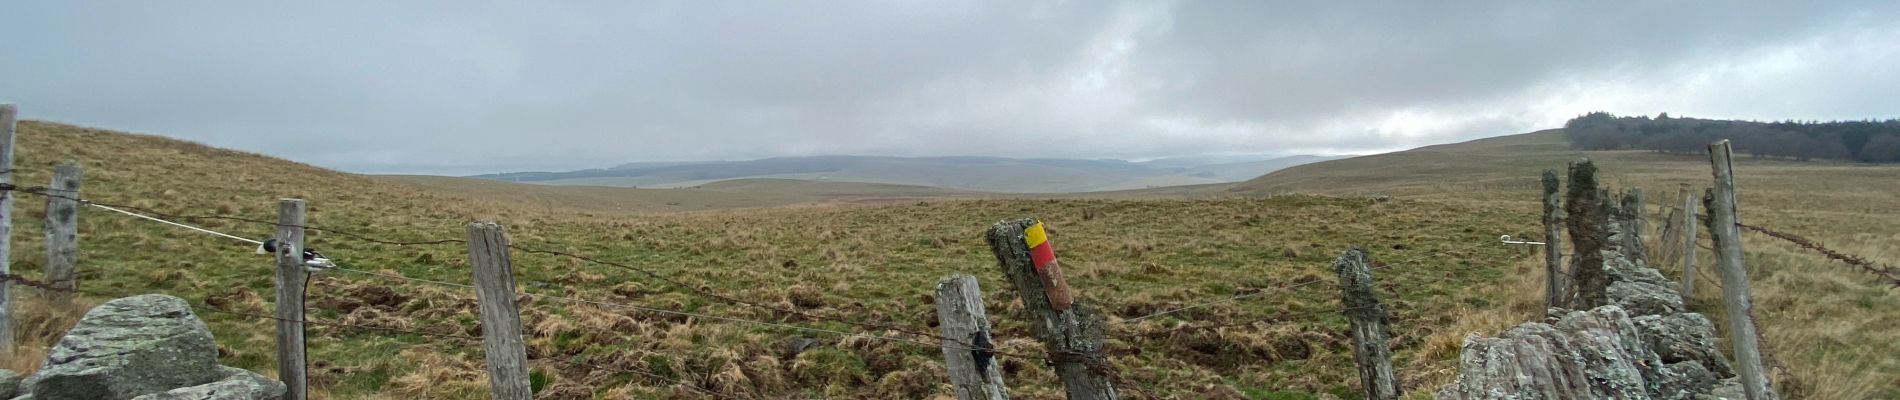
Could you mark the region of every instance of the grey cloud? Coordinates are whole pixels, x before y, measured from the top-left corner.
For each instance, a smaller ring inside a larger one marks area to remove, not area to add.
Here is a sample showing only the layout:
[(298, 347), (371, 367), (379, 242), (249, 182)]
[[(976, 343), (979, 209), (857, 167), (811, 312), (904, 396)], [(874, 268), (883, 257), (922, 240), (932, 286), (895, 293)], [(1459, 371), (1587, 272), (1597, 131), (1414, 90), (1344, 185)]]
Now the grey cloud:
[(319, 5), (84, 3), (11, 4), (0, 36), (15, 39), (0, 62), (0, 101), (21, 103), (27, 117), (158, 133), (356, 171), (461, 173), (593, 167), (640, 160), (731, 159), (811, 154), (972, 155), (1142, 158), (1209, 153), (1366, 152), (1553, 127), (1569, 116), (1592, 110), (1752, 118), (1890, 118), (1899, 84), (1888, 66), (1900, 59), (1900, 14), (1891, 2), (1810, 4), (1683, 2), (1403, 2), (1341, 5), (1330, 2), (873, 2), (828, 8), (783, 3), (661, 2), (601, 3), (333, 2)]

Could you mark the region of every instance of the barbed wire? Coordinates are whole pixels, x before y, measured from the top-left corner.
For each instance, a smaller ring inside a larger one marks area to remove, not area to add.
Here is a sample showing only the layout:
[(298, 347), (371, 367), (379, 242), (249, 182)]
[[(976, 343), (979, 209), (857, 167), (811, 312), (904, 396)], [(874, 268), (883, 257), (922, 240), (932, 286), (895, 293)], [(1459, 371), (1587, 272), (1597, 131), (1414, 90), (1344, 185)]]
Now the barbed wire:
[[(74, 201), (81, 204), (110, 209), (121, 212), (128, 209), (148, 216), (170, 220), (194, 221), (201, 220), (219, 220), (234, 221), (275, 227), (284, 226), (301, 228), (309, 231), (322, 232), (360, 241), (389, 245), (411, 246), (454, 244), (464, 244), (467, 240), (457, 239), (406, 241), (382, 239), (337, 228), (309, 225), (284, 225), (272, 220), (226, 215), (199, 215), (170, 213), (133, 205), (102, 202), (86, 198), (50, 193), (54, 191), (65, 191), (41, 186), (20, 186), (8, 183), (0, 183), (0, 191), (24, 193)], [(228, 235), (222, 235), (248, 241), (255, 241)], [(178, 224), (174, 221), (164, 221), (169, 223)]]
[(1799, 247), (1820, 253), (1830, 259), (1860, 268), (1864, 272), (1874, 275), (1889, 285), (1900, 287), (1900, 270), (1890, 265), (1879, 264), (1860, 256), (1840, 252), (1829, 248), (1819, 243), (1797, 235), (1761, 227), (1737, 223), (1737, 226), (1794, 244)]

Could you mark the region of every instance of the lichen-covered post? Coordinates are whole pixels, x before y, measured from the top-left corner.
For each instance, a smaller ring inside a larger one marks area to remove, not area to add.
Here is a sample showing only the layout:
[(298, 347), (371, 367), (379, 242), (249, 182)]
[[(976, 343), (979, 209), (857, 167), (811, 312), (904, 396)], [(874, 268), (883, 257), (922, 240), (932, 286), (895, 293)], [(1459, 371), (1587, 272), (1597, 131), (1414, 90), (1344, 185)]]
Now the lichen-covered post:
[(1777, 397), (1766, 375), (1759, 346), (1759, 338), (1752, 311), (1752, 303), (1736, 211), (1736, 198), (1731, 159), (1732, 149), (1729, 140), (1720, 140), (1709, 145), (1713, 170), (1714, 186), (1705, 201), (1708, 209), (1710, 234), (1714, 240), (1715, 255), (1722, 282), (1723, 296), (1730, 329), (1730, 338), (1733, 345), (1737, 372), (1741, 379), (1745, 393), (1750, 400), (1769, 400)]
[(1003, 272), (1007, 275), (1032, 317), (1032, 332), (1042, 341), (1071, 400), (1110, 400), (1120, 398), (1110, 379), (1111, 369), (1103, 355), (1103, 321), (1083, 304), (1075, 303), (1060, 269), (1044, 226), (1034, 218), (998, 222), (991, 227), (986, 238)]
[(980, 289), (976, 277), (968, 275), (957, 275), (941, 279), (936, 288), (935, 303), (942, 335), (946, 369), (950, 376), (954, 397), (959, 400), (1008, 400), (1008, 394), (1002, 376), (1000, 364), (995, 357), (990, 323), (987, 318)]
[(1558, 308), (1566, 306), (1568, 282), (1562, 263), (1563, 258), (1561, 241), (1562, 213), (1559, 196), (1560, 182), (1555, 170), (1546, 169), (1542, 176), (1545, 233), (1546, 291), (1546, 308)]
[(1373, 287), (1373, 280), (1365, 251), (1355, 246), (1346, 251), (1334, 261), (1333, 266), (1340, 279), (1340, 285), (1343, 295), (1344, 313), (1350, 320), (1354, 345), (1353, 349), (1366, 399), (1379, 400), (1398, 400), (1402, 394), (1391, 360), (1389, 316), (1386, 310), (1379, 302)]
[(1570, 269), (1569, 308), (1588, 309), (1607, 304), (1608, 277), (1602, 267), (1604, 260), (1601, 252), (1608, 238), (1609, 212), (1611, 208), (1604, 193), (1597, 187), (1596, 168), (1590, 160), (1586, 159), (1569, 164), (1569, 184), (1566, 195), (1565, 221), (1572, 244), (1573, 254)]
[(1647, 234), (1647, 222), (1644, 216), (1645, 200), (1643, 192), (1640, 188), (1633, 188), (1623, 192), (1619, 202), (1619, 208), (1616, 215), (1616, 223), (1621, 233), (1621, 251), (1629, 260), (1641, 260), (1645, 262), (1649, 260), (1643, 239)]
[(75, 265), (79, 253), (77, 231), (81, 169), (77, 164), (68, 162), (56, 165), (54, 176), (48, 189), (59, 196), (47, 196), (45, 234), (46, 256), (45, 278), (47, 283), (63, 290), (48, 291), (48, 296), (56, 306), (69, 307), (74, 296), (72, 290), (77, 288)]

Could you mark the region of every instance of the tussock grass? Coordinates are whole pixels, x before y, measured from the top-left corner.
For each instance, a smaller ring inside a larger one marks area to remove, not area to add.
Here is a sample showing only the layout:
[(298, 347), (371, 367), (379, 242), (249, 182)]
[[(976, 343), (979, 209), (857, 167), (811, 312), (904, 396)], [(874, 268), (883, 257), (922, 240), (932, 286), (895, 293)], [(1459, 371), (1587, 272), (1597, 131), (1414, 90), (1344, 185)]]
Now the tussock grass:
[[(1294, 192), (1339, 195), (1385, 195), (1456, 204), (1477, 204), (1509, 210), (1499, 223), (1515, 226), (1539, 223), (1538, 171), (1547, 168), (1562, 170), (1566, 162), (1589, 156), (1601, 169), (1600, 181), (1615, 188), (1644, 188), (1652, 204), (1680, 205), (1676, 189), (1682, 184), (1694, 185), (1693, 196), (1712, 183), (1707, 156), (1666, 155), (1639, 151), (1578, 152), (1570, 150), (1556, 130), (1297, 167), (1235, 186), (1235, 194), (1253, 194)], [(1757, 320), (1772, 357), (1782, 365), (1775, 375), (1778, 389), (1787, 398), (1836, 399), (1900, 398), (1900, 330), (1890, 328), (1900, 321), (1900, 289), (1885, 286), (1861, 272), (1766, 235), (1743, 233)], [(1801, 162), (1737, 158), (1738, 211), (1742, 222), (1797, 234), (1839, 250), (1891, 264), (1900, 263), (1900, 196), (1900, 167), (1832, 162)], [(1541, 315), (1542, 279), (1512, 280), (1506, 300), (1490, 307), (1475, 307), (1457, 322), (1486, 335)], [(1726, 336), (1726, 323), (1711, 253), (1699, 249), (1700, 280), (1691, 308), (1710, 316)], [(1651, 265), (1680, 281), (1682, 270), (1675, 260), (1652, 260)], [(1528, 273), (1541, 275), (1541, 266), (1527, 260)], [(1444, 336), (1441, 346), (1455, 346), (1456, 337)], [(1707, 246), (1707, 229), (1701, 229), (1702, 241)], [(1660, 218), (1652, 207), (1650, 219)]]
[[(76, 160), (86, 167), (85, 197), (187, 214), (231, 214), (272, 221), (277, 197), (303, 197), (311, 202), (310, 224), (396, 240), (457, 239), (469, 219), (498, 219), (517, 245), (585, 254), (644, 267), (703, 289), (830, 317), (934, 332), (934, 308), (928, 295), (942, 276), (964, 272), (979, 276), (1002, 346), (1035, 353), (1022, 306), (994, 264), (981, 235), (996, 220), (1029, 216), (1045, 219), (1078, 294), (1110, 320), (1110, 361), (1150, 392), (1164, 396), (1355, 397), (1346, 322), (1339, 314), (1330, 260), (1349, 245), (1368, 245), (1375, 260), (1394, 266), (1376, 273), (1394, 315), (1401, 370), (1445, 370), (1453, 359), (1429, 345), (1464, 313), (1497, 304), (1503, 294), (1477, 289), (1497, 286), (1526, 253), (1494, 243), (1496, 235), (1531, 236), (1534, 222), (1515, 223), (1513, 208), (1448, 202), (1305, 196), (1198, 199), (956, 199), (822, 203), (770, 208), (660, 213), (566, 208), (537, 197), (443, 191), (393, 180), (343, 174), (251, 154), (213, 149), (185, 142), (39, 122), (25, 122), (20, 137), (20, 182), (43, 182), (57, 160)], [(941, 398), (948, 393), (938, 348), (553, 301), (523, 297), (525, 335), (539, 393), (549, 398), (704, 397), (703, 392), (797, 398)], [(110, 295), (159, 292), (238, 311), (268, 313), (272, 263), (245, 244), (87, 209), (81, 217), (81, 287)], [(326, 398), (483, 398), (486, 382), (478, 343), (312, 325), (309, 344), (315, 391)], [(315, 276), (308, 292), (313, 320), (445, 334), (478, 334), (473, 295), (465, 290), (344, 273)], [(713, 301), (632, 272), (570, 259), (516, 252), (515, 269), (523, 292), (851, 331), (859, 328)], [(405, 247), (355, 241), (333, 233), (313, 231), (309, 243), (351, 268), (453, 282), (469, 281), (462, 246)], [(223, 362), (260, 371), (273, 371), (272, 322), (203, 313), (224, 349)], [(1059, 384), (1039, 359), (1001, 358), (1016, 398), (1060, 398)], [(1259, 290), (1269, 294), (1130, 324), (1123, 319)], [(21, 232), (37, 232), (42, 206), (27, 196), (15, 213)], [(230, 221), (199, 220), (208, 228), (261, 238), (272, 228)], [(37, 258), (21, 250), (14, 270), (31, 277), (40, 274)], [(818, 344), (794, 354), (786, 343), (803, 336)], [(16, 249), (38, 249), (38, 238), (21, 234)], [(1181, 329), (1202, 324), (1231, 325), (1213, 329)]]

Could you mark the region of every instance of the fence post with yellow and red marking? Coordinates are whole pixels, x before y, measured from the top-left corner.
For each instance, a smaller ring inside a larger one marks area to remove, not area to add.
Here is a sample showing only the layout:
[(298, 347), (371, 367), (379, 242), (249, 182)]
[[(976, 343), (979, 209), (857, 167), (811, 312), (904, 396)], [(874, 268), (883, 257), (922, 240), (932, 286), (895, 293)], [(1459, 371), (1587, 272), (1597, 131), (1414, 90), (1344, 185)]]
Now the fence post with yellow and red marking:
[(1103, 321), (1084, 304), (1076, 303), (1056, 257), (1047, 226), (1034, 219), (998, 221), (985, 235), (999, 264), (1033, 318), (1031, 324), (1033, 333), (1044, 345), (1068, 394), (1067, 398), (1074, 400), (1111, 400), (1120, 398), (1111, 381), (1112, 369), (1104, 356)]
[(1058, 311), (1068, 310), (1073, 303), (1073, 299), (1050, 240), (1044, 224), (1038, 221), (1024, 229), (1024, 242), (1028, 247), (1033, 269), (1043, 286), (1051, 307)]

